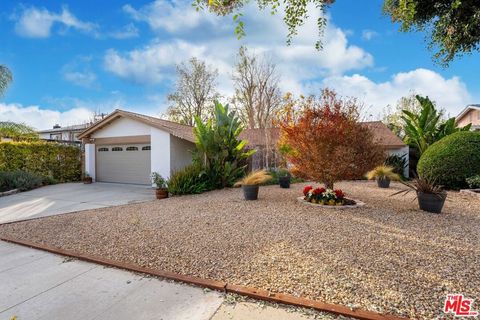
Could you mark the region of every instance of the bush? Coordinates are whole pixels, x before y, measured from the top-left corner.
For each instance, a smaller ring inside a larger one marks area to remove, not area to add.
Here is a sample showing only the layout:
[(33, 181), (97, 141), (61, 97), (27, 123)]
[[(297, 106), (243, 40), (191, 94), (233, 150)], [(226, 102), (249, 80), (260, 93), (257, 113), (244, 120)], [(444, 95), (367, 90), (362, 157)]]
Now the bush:
[(19, 170), (31, 172), (49, 181), (64, 182), (79, 181), (81, 176), (81, 149), (75, 146), (68, 146), (55, 143), (48, 143), (39, 141), (37, 142), (4, 142), (0, 143), (0, 171), (14, 171)]
[(480, 173), (480, 133), (476, 132), (457, 132), (442, 139), (430, 146), (422, 155), (418, 163), (417, 169), (420, 176), (435, 180), (435, 182), (449, 189), (459, 189), (467, 187), (466, 179)]
[(18, 189), (21, 191), (26, 191), (41, 186), (43, 183), (41, 177), (35, 174), (25, 171), (17, 170), (10, 172), (0, 172), (0, 192), (8, 191), (9, 190)]
[(476, 189), (480, 188), (480, 174), (466, 179), (466, 181), (470, 188), (475, 189)]
[(193, 164), (173, 173), (168, 181), (168, 191), (173, 195), (198, 194), (211, 190), (215, 188), (209, 181), (208, 177), (205, 173), (204, 169), (200, 165), (196, 164)]
[(405, 177), (404, 174), (404, 170), (407, 166), (407, 159), (408, 155), (405, 155), (401, 156), (393, 154), (393, 155), (388, 156), (384, 162), (384, 166), (388, 166), (393, 168), (393, 172), (399, 175), (403, 178)]
[[(272, 179), (265, 183), (265, 185), (275, 185), (279, 184), (279, 177), (286, 174), (282, 171), (286, 169), (270, 169), (269, 171), (268, 169), (268, 174), (271, 175)], [(291, 183), (298, 183), (305, 182), (305, 180), (303, 179), (290, 174), (291, 178)]]

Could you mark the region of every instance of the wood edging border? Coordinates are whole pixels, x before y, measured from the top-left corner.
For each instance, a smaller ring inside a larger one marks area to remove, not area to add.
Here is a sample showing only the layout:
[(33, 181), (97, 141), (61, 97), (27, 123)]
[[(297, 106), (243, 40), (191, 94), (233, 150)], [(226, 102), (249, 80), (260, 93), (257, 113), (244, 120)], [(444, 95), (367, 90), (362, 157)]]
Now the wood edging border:
[(261, 289), (231, 284), (221, 281), (200, 278), (192, 276), (183, 275), (171, 272), (152, 269), (139, 266), (134, 264), (122, 262), (91, 255), (78, 253), (73, 251), (61, 249), (44, 244), (40, 244), (25, 240), (16, 239), (5, 236), (0, 236), (0, 240), (42, 250), (53, 253), (71, 257), (81, 260), (107, 266), (150, 275), (207, 288), (227, 293), (232, 293), (250, 297), (256, 299), (277, 303), (314, 309), (320, 311), (351, 317), (363, 320), (403, 320), (408, 319), (392, 315), (382, 314), (370, 311), (358, 309), (352, 309), (345, 306), (321, 302), (321, 301), (297, 297), (288, 294), (274, 293)]

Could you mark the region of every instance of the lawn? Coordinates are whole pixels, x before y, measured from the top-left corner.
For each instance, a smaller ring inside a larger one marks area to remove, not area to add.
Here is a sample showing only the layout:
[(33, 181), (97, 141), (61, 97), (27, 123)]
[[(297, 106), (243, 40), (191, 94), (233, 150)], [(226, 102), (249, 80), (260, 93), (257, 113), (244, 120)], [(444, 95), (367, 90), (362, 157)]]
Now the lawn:
[(462, 293), (469, 298), (479, 298), (480, 292), (480, 199), (450, 192), (442, 214), (437, 215), (419, 211), (413, 195), (388, 197), (403, 186), (394, 183), (392, 189), (378, 189), (373, 182), (360, 181), (338, 183), (335, 187), (341, 187), (350, 197), (364, 201), (366, 206), (355, 209), (336, 210), (319, 208), (305, 205), (296, 200), (305, 184), (294, 184), (291, 189), (281, 189), (276, 186), (261, 187), (259, 201), (243, 201), (240, 189), (225, 189), (198, 195), (170, 198), (165, 200), (100, 209), (0, 226), (0, 234), (103, 257), (157, 269), (255, 287), (380, 312), (425, 319), (442, 316), (443, 303), (447, 293)]

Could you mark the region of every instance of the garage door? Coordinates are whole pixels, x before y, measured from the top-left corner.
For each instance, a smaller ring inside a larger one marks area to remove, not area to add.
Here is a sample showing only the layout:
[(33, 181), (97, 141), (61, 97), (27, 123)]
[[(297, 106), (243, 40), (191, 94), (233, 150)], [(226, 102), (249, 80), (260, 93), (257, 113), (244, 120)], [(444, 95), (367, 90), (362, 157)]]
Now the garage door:
[(129, 145), (96, 145), (96, 180), (102, 182), (130, 183), (133, 184), (150, 184), (151, 153), (149, 144), (133, 144)]

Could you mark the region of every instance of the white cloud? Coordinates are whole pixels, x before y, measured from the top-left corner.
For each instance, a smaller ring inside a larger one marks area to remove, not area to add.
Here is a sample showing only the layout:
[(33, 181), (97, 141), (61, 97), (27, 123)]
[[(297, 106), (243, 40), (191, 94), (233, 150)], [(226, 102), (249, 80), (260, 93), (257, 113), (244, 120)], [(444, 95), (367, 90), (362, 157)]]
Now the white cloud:
[(145, 22), (154, 30), (165, 30), (169, 32), (176, 32), (183, 31), (194, 28), (205, 22), (213, 23), (216, 19), (214, 16), (206, 14), (206, 12), (197, 12), (190, 1), (172, 0), (174, 1), (156, 0), (138, 9), (129, 4), (123, 6), (124, 11), (137, 21), (141, 21)]
[(97, 77), (94, 73), (89, 71), (85, 72), (75, 71), (71, 71), (69, 72), (65, 72), (63, 75), (64, 79), (76, 85), (88, 88), (92, 87), (96, 81)]
[(16, 22), (15, 27), (16, 33), (24, 37), (37, 38), (46, 38), (50, 36), (53, 25), (56, 23), (67, 29), (72, 28), (87, 33), (96, 34), (97, 25), (90, 22), (85, 22), (78, 19), (69, 11), (67, 7), (62, 7), (61, 13), (55, 13), (43, 8), (29, 7), (31, 8), (25, 8)]
[(362, 31), (362, 39), (368, 41), (378, 36), (379, 35), (378, 32), (372, 30), (366, 29)]
[(111, 32), (109, 34), (110, 37), (116, 39), (121, 39), (119, 40), (125, 39), (134, 38), (139, 36), (139, 31), (137, 27), (132, 23), (129, 23), (117, 31)]
[(429, 96), (432, 100), (436, 101), (438, 106), (445, 109), (450, 115), (454, 116), (466, 105), (473, 100), (465, 85), (460, 78), (455, 76), (448, 79), (433, 71), (420, 68), (412, 71), (394, 74), (389, 81), (381, 82), (375, 82), (364, 76), (357, 74), (350, 76), (337, 76), (325, 78), (319, 85), (336, 89), (340, 94), (348, 96), (354, 96), (363, 100), (371, 108), (367, 111), (374, 116), (378, 116), (387, 105), (394, 105), (403, 96), (409, 95), (412, 91), (418, 94)]
[(54, 124), (59, 124), (63, 126), (69, 125), (80, 124), (90, 120), (93, 115), (92, 111), (84, 107), (78, 108), (74, 108), (62, 112), (54, 110), (43, 109), (38, 106), (23, 106), (19, 104), (10, 104), (0, 103), (0, 119), (4, 119), (6, 121), (12, 121), (25, 123), (39, 130), (52, 128)]

